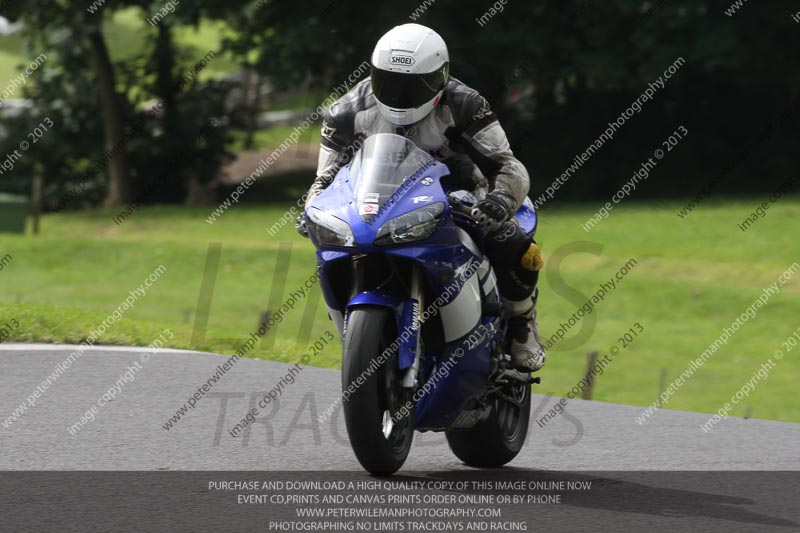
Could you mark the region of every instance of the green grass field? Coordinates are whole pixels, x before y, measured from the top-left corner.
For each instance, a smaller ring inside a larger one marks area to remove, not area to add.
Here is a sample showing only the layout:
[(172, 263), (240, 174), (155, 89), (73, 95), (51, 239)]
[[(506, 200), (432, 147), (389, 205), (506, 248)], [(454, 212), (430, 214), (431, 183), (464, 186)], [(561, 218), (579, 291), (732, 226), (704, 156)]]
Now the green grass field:
[[(770, 285), (800, 256), (796, 232), (800, 199), (782, 199), (746, 233), (736, 228), (759, 200), (704, 204), (684, 221), (674, 214), (682, 204), (622, 205), (588, 234), (580, 228), (598, 206), (594, 205), (544, 210), (538, 236), (548, 261), (541, 282), (540, 325), (543, 336), (548, 337), (632, 257), (638, 263), (596, 309), (597, 323), (587, 342), (564, 350), (565, 343), (552, 349), (538, 391), (563, 396), (582, 377), (590, 348), (604, 354), (638, 321), (645, 331), (612, 361), (595, 385), (594, 399), (647, 406), (658, 396), (661, 373), (670, 383)], [(297, 237), (289, 223), (272, 239), (265, 230), (284, 213), (285, 207), (236, 206), (212, 226), (204, 222), (212, 208), (149, 208), (137, 213), (117, 228), (110, 212), (101, 210), (44, 216), (41, 236), (0, 235), (0, 257), (11, 255), (0, 270), (0, 326), (15, 318), (20, 324), (8, 341), (81, 342), (160, 264), (168, 268), (159, 281), (102, 338), (101, 343), (147, 345), (167, 326), (176, 332), (171, 346), (188, 349), (209, 243), (222, 243), (222, 253), (205, 340), (194, 348), (230, 354), (258, 324), (260, 312), (267, 307), (279, 246), (285, 241), (293, 244), (286, 294), (314, 272), (314, 254), (310, 243)], [(708, 412), (719, 410), (800, 325), (800, 277), (798, 273), (676, 393), (665, 407)], [(750, 396), (737, 405), (731, 414), (800, 422), (798, 347), (784, 358)], [(301, 304), (274, 330), (275, 345), (255, 349), (254, 357), (295, 362), (305, 349), (295, 344), (303, 312)], [(309, 339), (313, 340), (332, 327), (320, 303)], [(338, 367), (338, 345), (328, 348), (313, 364)], [(562, 284), (554, 281), (556, 257), (561, 257)], [(593, 246), (603, 248), (600, 254), (585, 252)]]

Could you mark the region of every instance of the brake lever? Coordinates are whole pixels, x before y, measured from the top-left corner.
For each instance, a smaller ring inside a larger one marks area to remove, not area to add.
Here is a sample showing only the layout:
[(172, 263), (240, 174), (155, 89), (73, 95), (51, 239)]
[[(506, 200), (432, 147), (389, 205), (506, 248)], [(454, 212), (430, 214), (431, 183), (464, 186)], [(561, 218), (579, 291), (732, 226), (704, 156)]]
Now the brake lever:
[(459, 214), (471, 217), (472, 215), (472, 207), (465, 205), (457, 198), (448, 195), (447, 197), (451, 210)]
[(471, 225), (476, 226), (482, 229), (483, 227), (476, 219), (473, 215), (474, 206), (464, 205), (459, 199), (448, 196), (447, 198), (452, 212), (456, 215), (458, 215)]

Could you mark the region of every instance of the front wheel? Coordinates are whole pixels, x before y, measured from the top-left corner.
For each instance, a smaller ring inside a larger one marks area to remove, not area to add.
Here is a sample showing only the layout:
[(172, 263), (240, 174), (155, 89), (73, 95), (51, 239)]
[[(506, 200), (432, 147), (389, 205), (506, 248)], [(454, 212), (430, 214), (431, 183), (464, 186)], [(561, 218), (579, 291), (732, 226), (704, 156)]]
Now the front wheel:
[(350, 311), (343, 346), (342, 381), (343, 391), (352, 390), (343, 406), (347, 431), (353, 451), (361, 465), (372, 474), (381, 475), (393, 474), (403, 465), (409, 453), (413, 438), (414, 418), (414, 406), (411, 402), (411, 391), (401, 388), (402, 377), (398, 372), (398, 359), (397, 350), (388, 350), (397, 337), (394, 315), (387, 309), (381, 307), (365, 306)]
[(499, 467), (508, 463), (519, 453), (526, 439), (529, 424), (531, 399), (530, 384), (518, 384), (506, 388), (503, 392), (517, 403), (496, 396), (487, 419), (477, 423), (472, 429), (445, 431), (446, 437), (451, 451), (468, 466), (479, 467)]

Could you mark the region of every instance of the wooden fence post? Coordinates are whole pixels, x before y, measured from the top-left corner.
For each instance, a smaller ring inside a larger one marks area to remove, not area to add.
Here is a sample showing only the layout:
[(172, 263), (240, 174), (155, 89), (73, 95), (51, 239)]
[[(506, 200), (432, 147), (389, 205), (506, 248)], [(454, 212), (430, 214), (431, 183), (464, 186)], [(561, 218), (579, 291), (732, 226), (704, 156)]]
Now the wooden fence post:
[(598, 350), (592, 350), (589, 354), (585, 378), (586, 385), (581, 394), (581, 398), (585, 400), (591, 400), (594, 381), (593, 368), (596, 363), (598, 354)]
[(43, 177), (40, 171), (35, 172), (32, 182), (32, 208), (31, 212), (33, 224), (32, 223), (33, 234), (38, 236), (40, 229), (40, 219), (43, 203)]

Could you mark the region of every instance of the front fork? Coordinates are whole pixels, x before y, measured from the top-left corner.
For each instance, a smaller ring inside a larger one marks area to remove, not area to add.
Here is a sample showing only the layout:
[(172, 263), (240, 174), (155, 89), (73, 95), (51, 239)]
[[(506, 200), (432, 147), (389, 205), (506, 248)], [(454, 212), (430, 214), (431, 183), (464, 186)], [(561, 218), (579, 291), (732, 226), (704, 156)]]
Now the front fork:
[(397, 336), (394, 342), (399, 349), (398, 369), (401, 386), (406, 389), (411, 389), (415, 388), (421, 364), (422, 350), (423, 345), (420, 339), (422, 322), (421, 318), (424, 301), (424, 288), (421, 268), (417, 265), (413, 265), (408, 279), (409, 294), (401, 297), (392, 296), (379, 287), (364, 290), (357, 287), (364, 287), (363, 279), (364, 271), (357, 268), (356, 274), (358, 278), (356, 293), (351, 297), (346, 306), (346, 313), (344, 319), (344, 329), (346, 330), (350, 310), (362, 306), (377, 306), (391, 310), (395, 317)]
[(403, 377), (402, 383), (403, 388), (412, 389), (415, 387), (420, 365), (422, 350), (421, 331), (422, 321), (421, 317), (424, 306), (424, 302), (420, 269), (418, 265), (413, 264), (410, 278), (410, 299), (417, 302), (417, 312), (412, 313), (412, 330), (416, 333), (415, 338), (414, 360), (412, 364), (406, 371)]

